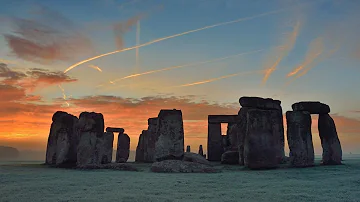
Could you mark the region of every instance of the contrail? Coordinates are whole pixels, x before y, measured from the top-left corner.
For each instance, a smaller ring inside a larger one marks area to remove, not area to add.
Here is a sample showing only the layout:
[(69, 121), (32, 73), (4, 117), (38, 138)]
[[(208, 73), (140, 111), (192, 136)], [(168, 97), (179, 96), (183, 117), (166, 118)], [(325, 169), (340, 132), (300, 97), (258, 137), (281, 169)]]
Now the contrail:
[(102, 72), (101, 68), (97, 67), (99, 66), (92, 65), (90, 65), (88, 66), (99, 71), (100, 72)]
[[(136, 39), (136, 46), (139, 46), (140, 42), (140, 21), (137, 21)], [(138, 73), (139, 69), (139, 48), (136, 48), (136, 62), (135, 73)]]
[(184, 87), (198, 85), (208, 83), (219, 80), (227, 78), (236, 76), (243, 75), (258, 73), (263, 73), (264, 71), (265, 70), (261, 70), (257, 71), (241, 72), (238, 73), (227, 75), (219, 77), (206, 80), (192, 83), (182, 85), (178, 86), (172, 86), (175, 87)]
[(241, 18), (231, 21), (219, 23), (192, 30), (177, 34), (157, 39), (154, 40), (143, 44), (131, 47), (120, 50), (118, 50), (111, 52), (99, 55), (79, 62), (67, 68), (64, 72), (65, 73), (78, 66), (85, 63), (99, 58), (117, 53), (123, 52), (127, 51), (146, 46), (162, 41), (173, 38), (181, 36), (200, 31), (225, 25), (236, 23), (253, 19), (277, 13), (290, 9), (291, 8), (282, 8), (284, 9), (280, 9), (260, 14), (249, 17)]
[(287, 38), (286, 38), (284, 43), (279, 50), (275, 50), (275, 52), (279, 51), (279, 56), (277, 56), (277, 60), (272, 64), (270, 68), (266, 68), (265, 70), (265, 74), (262, 81), (262, 84), (265, 84), (270, 76), (276, 69), (278, 65), (279, 65), (283, 58), (287, 56), (288, 54), (293, 48), (296, 42), (297, 37), (299, 32), (300, 26), (300, 21), (297, 21), (293, 29), (293, 30)]
[(71, 105), (65, 100), (67, 99), (64, 89), (60, 86), (62, 85), (58, 85), (59, 89), (60, 88), (62, 92), (63, 98), (68, 107)]
[(315, 39), (309, 44), (309, 48), (306, 55), (303, 63), (297, 67), (286, 76), (289, 77), (296, 75), (299, 71), (300, 71), (313, 63), (315, 59), (317, 59), (323, 52), (324, 47), (323, 46), (323, 39), (320, 37), (319, 37)]
[(116, 79), (110, 82), (114, 82), (113, 83), (118, 81), (131, 78), (153, 73), (165, 71), (179, 68), (193, 66), (208, 63), (224, 60), (230, 58), (248, 54), (259, 52), (264, 50), (266, 49), (260, 49), (258, 50), (241, 53), (234, 55), (227, 56), (225, 57), (217, 58), (210, 60), (198, 62), (187, 64), (177, 66), (173, 66), (161, 69), (150, 71), (142, 73), (134, 74), (117, 79)]

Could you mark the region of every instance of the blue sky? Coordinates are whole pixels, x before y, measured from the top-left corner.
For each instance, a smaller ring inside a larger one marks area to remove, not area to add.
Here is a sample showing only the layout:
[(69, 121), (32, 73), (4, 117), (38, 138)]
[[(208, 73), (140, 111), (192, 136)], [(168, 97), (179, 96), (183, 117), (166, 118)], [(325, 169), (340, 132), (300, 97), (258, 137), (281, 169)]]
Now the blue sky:
[[(49, 64), (41, 64), (18, 57), (8, 45), (5, 37), (0, 37), (0, 60), (5, 61), (15, 61), (16, 64), (7, 63), (12, 69), (42, 68), (57, 71), (63, 71), (75, 63), (94, 56), (116, 50), (115, 38), (112, 28), (114, 24), (125, 21), (140, 14), (147, 14), (140, 21), (140, 45), (156, 39), (215, 24), (254, 16), (281, 9), (279, 12), (240, 22), (216, 27), (173, 38), (139, 48), (139, 62), (138, 73), (197, 62), (205, 61), (246, 52), (265, 49), (259, 52), (235, 57), (229, 59), (149, 74), (124, 80), (112, 85), (108, 81), (134, 74), (136, 69), (136, 55), (134, 50), (119, 53), (100, 58), (80, 65), (65, 74), (72, 78), (76, 78), (77, 82), (66, 82), (61, 84), (69, 98), (81, 98), (85, 96), (108, 95), (126, 98), (140, 98), (149, 96), (166, 95), (182, 96), (193, 95), (195, 100), (205, 99), (210, 102), (227, 103), (237, 103), (240, 96), (272, 97), (281, 100), (284, 111), (290, 110), (291, 104), (303, 100), (318, 100), (330, 105), (332, 113), (358, 119), (360, 114), (350, 111), (359, 111), (360, 95), (358, 88), (360, 84), (359, 75), (360, 43), (358, 39), (360, 32), (359, 14), (360, 2), (352, 0), (318, 0), (314, 1), (278, 0), (150, 0), (94, 0), (90, 1), (52, 0), (45, 1), (35, 0), (17, 1), (3, 1), (0, 10), (1, 34), (14, 34), (14, 27), (9, 18), (38, 19), (67, 33), (66, 26), (60, 27), (62, 20), (67, 19), (69, 25), (90, 39), (94, 48), (90, 52), (79, 55), (84, 49), (75, 50), (73, 57), (63, 60), (55, 60)], [(185, 87), (169, 88), (170, 87), (208, 80), (236, 73), (269, 69), (280, 55), (284, 56), (265, 84), (261, 84), (264, 74), (257, 73), (231, 77), (202, 84)], [(57, 85), (45, 85), (28, 93), (39, 96), (47, 103), (55, 102), (63, 96), (61, 91)], [(312, 67), (306, 74), (287, 85), (290, 79), (286, 76), (301, 64), (306, 64), (306, 55), (312, 57), (318, 50), (322, 54), (306, 67)], [(123, 37), (126, 47), (136, 46), (136, 23)], [(292, 48), (287, 51), (279, 52), (274, 47), (289, 45), (289, 37), (293, 32), (297, 21), (300, 25)], [(45, 17), (34, 13), (39, 6), (46, 6), (53, 15)], [(102, 72), (92, 69), (87, 65), (95, 65), (101, 68)], [(55, 12), (64, 17), (56, 17)], [(329, 51), (336, 50), (331, 56)], [(96, 87), (105, 83), (105, 87)]]

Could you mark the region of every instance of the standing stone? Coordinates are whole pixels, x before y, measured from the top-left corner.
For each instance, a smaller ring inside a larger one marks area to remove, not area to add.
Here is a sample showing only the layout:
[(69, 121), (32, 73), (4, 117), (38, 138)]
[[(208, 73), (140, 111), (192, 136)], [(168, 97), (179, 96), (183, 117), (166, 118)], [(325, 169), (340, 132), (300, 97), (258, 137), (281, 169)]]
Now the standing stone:
[(227, 135), (229, 139), (229, 142), (230, 146), (229, 150), (234, 151), (238, 151), (238, 144), (239, 146), (238, 137), (238, 124), (229, 124), (228, 129)]
[[(107, 164), (112, 162), (113, 146), (114, 136), (113, 132), (105, 132), (103, 138), (100, 138), (98, 139), (99, 143), (97, 145), (97, 150), (100, 151), (101, 155), (100, 154), (101, 160), (101, 164)], [(101, 142), (103, 143), (100, 143)]]
[(272, 132), (272, 125), (270, 117), (271, 117), (271, 111), (267, 110), (253, 109), (249, 109), (247, 113), (247, 130), (245, 139), (244, 154), (244, 162), (245, 166), (251, 169), (264, 169), (273, 168), (277, 167), (278, 162), (277, 158), (277, 150), (276, 139)]
[(297, 167), (306, 167), (314, 165), (314, 151), (312, 139), (311, 128), (311, 116), (309, 112), (303, 111), (305, 112), (299, 111), (286, 111), (287, 129), (287, 138), (290, 151), (290, 162), (292, 166)]
[(116, 156), (116, 163), (123, 163), (127, 161), (129, 157), (130, 149), (130, 138), (127, 134), (123, 133), (125, 134), (119, 134), (118, 137), (117, 151)]
[(221, 156), (223, 152), (222, 138), (221, 131), (221, 124), (219, 123), (208, 123), (208, 147), (207, 151), (208, 155), (208, 160), (211, 161), (221, 161)]
[(145, 147), (144, 149), (145, 144), (145, 140), (147, 133), (146, 135), (147, 131), (145, 130), (143, 130), (139, 137), (138, 145), (137, 146), (136, 151), (135, 162), (144, 162), (144, 157)]
[(200, 144), (198, 154), (202, 156), (204, 156), (203, 151), (203, 146), (201, 145)]
[(239, 152), (237, 151), (227, 151), (222, 154), (221, 163), (224, 164), (239, 164)]
[(147, 162), (155, 162), (155, 142), (157, 141), (158, 137), (157, 128), (158, 118), (156, 117), (152, 118), (149, 118), (148, 121), (148, 127), (145, 143), (144, 161)]
[(182, 114), (181, 110), (172, 109), (174, 110), (161, 110), (158, 116), (158, 123), (157, 132), (159, 136), (155, 144), (155, 160), (160, 161), (170, 159), (182, 159), (184, 152), (184, 136), (183, 123)]
[(230, 143), (229, 136), (227, 135), (222, 135), (222, 150), (221, 154), (225, 153), (224, 152), (229, 150), (230, 148)]
[(272, 127), (272, 132), (274, 136), (277, 153), (276, 157), (278, 162), (280, 163), (285, 162), (285, 153), (284, 149), (285, 145), (284, 138), (284, 126), (282, 110), (269, 110), (270, 114), (270, 118)]
[(186, 152), (191, 152), (190, 149), (191, 151), (190, 146), (190, 145), (187, 145)]
[(82, 112), (79, 117), (79, 121), (77, 125), (77, 129), (79, 130), (80, 135), (80, 139), (79, 144), (77, 150), (77, 167), (81, 167), (89, 165), (97, 165), (101, 164), (103, 158), (102, 154), (107, 152), (101, 152), (104, 141), (104, 119), (102, 113), (88, 112)]
[(321, 144), (323, 149), (322, 160), (322, 164), (325, 165), (337, 165), (341, 164), (342, 158), (342, 150), (339, 138), (338, 137), (336, 128), (335, 124), (333, 120), (329, 114), (320, 114), (319, 117), (318, 121), (318, 125), (319, 135), (321, 140)]
[(76, 164), (77, 158), (77, 147), (79, 139), (78, 133), (75, 127), (78, 121), (77, 117), (62, 111), (57, 111), (52, 118), (52, 122), (49, 135), (48, 140), (45, 163), (49, 165), (66, 166), (72, 166)]
[(247, 111), (250, 109), (246, 107), (241, 107), (239, 113), (238, 112), (239, 120), (237, 131), (238, 146), (239, 154), (239, 163), (240, 165), (244, 165), (244, 150), (245, 140), (247, 128)]

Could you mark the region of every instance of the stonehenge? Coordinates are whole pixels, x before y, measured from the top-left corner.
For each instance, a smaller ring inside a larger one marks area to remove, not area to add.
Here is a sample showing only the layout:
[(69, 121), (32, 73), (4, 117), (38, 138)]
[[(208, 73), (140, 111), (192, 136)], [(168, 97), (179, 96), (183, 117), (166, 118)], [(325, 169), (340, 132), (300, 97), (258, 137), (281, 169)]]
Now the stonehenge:
[[(117, 128), (107, 127), (104, 133), (104, 118), (101, 113), (89, 112), (82, 112), (78, 118), (75, 116), (62, 111), (58, 111), (53, 114), (48, 140), (46, 153), (45, 164), (58, 167), (76, 167), (81, 168), (100, 167), (103, 165), (112, 163), (114, 132), (119, 132), (119, 134), (124, 134), (124, 128)], [(127, 146), (127, 150), (129, 151), (129, 146)], [(124, 145), (126, 151), (126, 144), (125, 146)]]
[[(269, 169), (276, 168), (283, 164), (298, 168), (314, 166), (315, 161), (312, 131), (312, 114), (318, 114), (318, 130), (322, 148), (322, 165), (342, 165), (342, 149), (335, 123), (330, 114), (330, 107), (324, 103), (312, 101), (304, 101), (291, 104), (292, 111), (287, 111), (284, 115), (281, 106), (281, 101), (269, 98), (253, 97), (241, 97), (239, 101), (240, 109), (236, 115), (208, 115), (208, 126), (207, 155), (205, 155), (203, 145), (199, 145), (198, 153), (192, 153), (190, 145), (184, 146), (184, 136), (183, 115), (181, 110), (173, 109), (161, 109), (156, 117), (148, 118), (147, 123), (147, 128), (141, 131), (137, 142), (135, 162), (153, 163), (153, 169), (165, 171), (173, 169), (178, 170), (176, 163), (185, 167), (180, 169), (190, 169), (185, 172), (194, 172), (191, 167), (202, 167), (198, 164), (206, 165), (209, 170), (215, 162), (244, 166), (250, 169)], [(58, 167), (98, 168), (118, 167), (129, 160), (130, 152), (130, 138), (123, 128), (111, 127), (105, 127), (104, 117), (101, 113), (89, 112), (83, 112), (77, 117), (62, 111), (58, 111), (53, 114), (46, 150), (45, 164)], [(113, 165), (112, 161), (114, 137), (114, 133), (118, 133), (116, 156), (114, 160), (118, 165)], [(286, 119), (286, 134), (289, 150), (289, 157), (285, 157), (284, 118)], [(222, 135), (221, 124), (227, 124), (226, 134)]]

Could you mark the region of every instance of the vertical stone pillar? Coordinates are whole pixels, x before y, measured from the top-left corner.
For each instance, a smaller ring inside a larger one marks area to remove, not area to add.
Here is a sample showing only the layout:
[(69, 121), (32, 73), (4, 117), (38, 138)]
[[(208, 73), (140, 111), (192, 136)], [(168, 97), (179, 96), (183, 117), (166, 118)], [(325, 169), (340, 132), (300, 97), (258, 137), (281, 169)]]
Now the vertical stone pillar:
[(322, 148), (323, 148), (322, 160), (322, 164), (327, 165), (337, 165), (341, 164), (342, 158), (342, 150), (339, 138), (338, 137), (336, 128), (335, 124), (333, 120), (329, 114), (321, 114), (319, 115), (318, 124), (319, 136), (320, 136)]
[(186, 152), (191, 152), (190, 145), (187, 145)]
[(220, 123), (208, 123), (208, 152), (208, 160), (211, 161), (221, 161), (221, 156), (223, 152), (222, 142), (221, 125)]
[(303, 111), (286, 111), (287, 127), (287, 138), (290, 151), (290, 162), (292, 166), (297, 167), (306, 167), (314, 165), (314, 151), (312, 139), (311, 128), (311, 116), (309, 112)]

